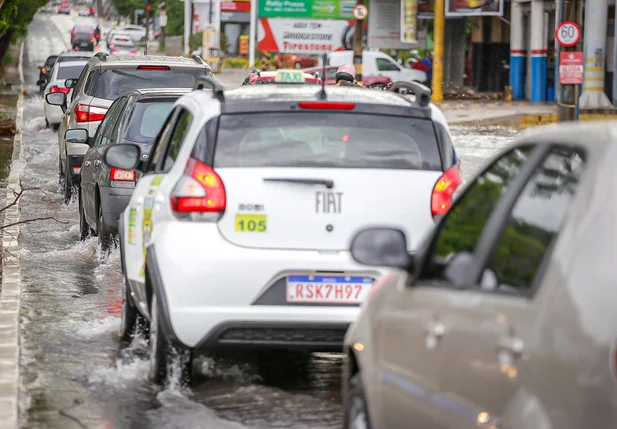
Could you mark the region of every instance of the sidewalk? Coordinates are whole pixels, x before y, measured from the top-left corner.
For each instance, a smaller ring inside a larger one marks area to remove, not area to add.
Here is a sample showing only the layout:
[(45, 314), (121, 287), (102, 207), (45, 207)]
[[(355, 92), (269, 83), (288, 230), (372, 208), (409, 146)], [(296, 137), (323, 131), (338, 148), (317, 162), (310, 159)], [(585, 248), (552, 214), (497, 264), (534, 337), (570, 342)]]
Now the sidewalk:
[(463, 125), (486, 126), (490, 125), (519, 126), (523, 123), (531, 123), (530, 118), (542, 118), (541, 122), (547, 122), (554, 117), (556, 118), (557, 108), (554, 103), (534, 103), (523, 101), (489, 101), (485, 102), (471, 101), (446, 101), (437, 104), (450, 124)]

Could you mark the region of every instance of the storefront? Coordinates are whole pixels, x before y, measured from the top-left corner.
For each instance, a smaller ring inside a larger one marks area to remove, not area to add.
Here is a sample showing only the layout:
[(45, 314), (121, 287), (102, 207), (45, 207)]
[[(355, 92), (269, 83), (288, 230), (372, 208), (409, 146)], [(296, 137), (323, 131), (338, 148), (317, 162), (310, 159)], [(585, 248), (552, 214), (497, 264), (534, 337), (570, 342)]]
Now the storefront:
[(240, 44), (241, 36), (249, 34), (250, 22), (250, 0), (237, 0), (221, 2), (221, 32), (224, 36), (224, 43), (222, 47), (224, 51), (224, 55), (237, 56), (241, 54), (240, 49)]

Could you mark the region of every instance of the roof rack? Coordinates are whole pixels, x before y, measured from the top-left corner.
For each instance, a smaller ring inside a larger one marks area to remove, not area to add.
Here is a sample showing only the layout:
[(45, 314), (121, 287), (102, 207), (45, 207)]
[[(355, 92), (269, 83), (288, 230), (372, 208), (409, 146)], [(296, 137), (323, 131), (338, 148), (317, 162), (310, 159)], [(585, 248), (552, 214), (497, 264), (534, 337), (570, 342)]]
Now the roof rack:
[(432, 92), (430, 88), (417, 82), (398, 81), (393, 83), (390, 91), (401, 94), (412, 94), (416, 97), (416, 102), (422, 106), (428, 106), (430, 102), (430, 98)]
[(223, 103), (224, 101), (224, 90), (222, 85), (212, 76), (206, 75), (198, 77), (193, 88), (193, 91), (207, 89), (209, 86), (212, 90), (214, 98)]
[(192, 58), (196, 63), (200, 64), (204, 64), (204, 62), (202, 58), (195, 54), (191, 56), (193, 57)]
[(99, 52), (94, 55), (94, 56), (98, 58), (102, 61), (106, 61), (108, 56), (108, 54), (104, 52)]

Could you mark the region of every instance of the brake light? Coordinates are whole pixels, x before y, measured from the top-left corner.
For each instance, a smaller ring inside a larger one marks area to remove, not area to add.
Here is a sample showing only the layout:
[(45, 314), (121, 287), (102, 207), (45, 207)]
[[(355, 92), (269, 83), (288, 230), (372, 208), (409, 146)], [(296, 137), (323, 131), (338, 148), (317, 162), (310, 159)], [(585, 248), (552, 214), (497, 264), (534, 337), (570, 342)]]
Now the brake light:
[(104, 118), (107, 111), (107, 108), (86, 105), (82, 104), (78, 104), (74, 109), (75, 119), (77, 123), (84, 122), (93, 122), (100, 121)]
[(452, 204), (452, 198), (455, 191), (462, 181), (459, 171), (459, 167), (458, 164), (445, 171), (434, 186), (432, 194), (431, 205), (431, 212), (433, 216), (442, 215), (448, 211)]
[(112, 49), (111, 52), (111, 54), (116, 54), (120, 51), (117, 49)]
[(209, 166), (191, 157), (187, 164), (184, 175), (178, 182), (172, 192), (171, 199), (171, 207), (174, 212), (183, 213), (212, 213), (223, 212), (226, 208), (226, 194), (224, 185), (221, 179), (215, 171)]
[(129, 50), (129, 54), (134, 55), (138, 54), (137, 53), (135, 50), (131, 50), (130, 52)]
[(72, 169), (74, 174), (79, 174), (81, 170), (81, 166), (76, 166), (72, 167)]
[(135, 182), (136, 178), (134, 170), (127, 170), (116, 168), (111, 168), (110, 175), (110, 181), (129, 182)]
[(137, 70), (171, 70), (169, 66), (165, 66), (147, 65), (141, 65), (137, 67)]
[(67, 94), (70, 92), (70, 88), (61, 87), (63, 88), (61, 88), (57, 86), (54, 86), (50, 87), (50, 93), (62, 92), (63, 93)]
[(355, 103), (340, 102), (314, 101), (306, 101), (304, 102), (299, 102), (298, 106), (303, 109), (309, 109), (332, 110), (353, 110), (355, 107)]

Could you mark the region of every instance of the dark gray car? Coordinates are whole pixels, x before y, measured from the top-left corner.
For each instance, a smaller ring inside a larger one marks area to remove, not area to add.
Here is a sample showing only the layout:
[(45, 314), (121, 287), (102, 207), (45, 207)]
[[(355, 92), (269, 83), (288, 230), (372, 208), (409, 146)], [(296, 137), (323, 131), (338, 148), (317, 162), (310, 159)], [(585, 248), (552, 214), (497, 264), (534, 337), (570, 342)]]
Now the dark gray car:
[(183, 89), (143, 89), (127, 91), (114, 102), (92, 138), (87, 135), (87, 129), (68, 130), (67, 134), (81, 134), (79, 138), (86, 139), (91, 146), (85, 155), (81, 170), (79, 205), (81, 239), (85, 239), (92, 233), (98, 236), (102, 250), (107, 250), (117, 231), (118, 218), (128, 203), (136, 182), (136, 172), (132, 170), (123, 170), (109, 167), (104, 160), (104, 152), (111, 145), (119, 143), (136, 143), (141, 147), (143, 159), (147, 158), (152, 144), (175, 102), (180, 96), (191, 91)]
[(617, 122), (596, 122), (535, 129), (493, 158), (466, 187), (412, 256), (407, 251), (405, 233), (384, 225), (359, 232), (351, 244), (352, 256), (362, 264), (393, 267), (393, 271), (375, 282), (373, 295), (367, 300), (359, 317), (346, 334), (343, 385), (345, 428), (536, 429), (617, 428), (617, 288), (615, 222), (617, 195), (612, 193), (617, 150)]

